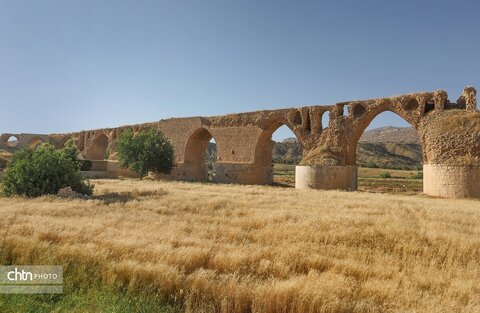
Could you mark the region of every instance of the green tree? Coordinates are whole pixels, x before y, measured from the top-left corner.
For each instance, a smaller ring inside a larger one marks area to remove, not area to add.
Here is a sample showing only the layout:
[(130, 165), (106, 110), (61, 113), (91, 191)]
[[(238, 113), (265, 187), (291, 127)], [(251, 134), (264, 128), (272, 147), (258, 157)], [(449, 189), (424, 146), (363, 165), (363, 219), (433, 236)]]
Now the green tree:
[(78, 158), (78, 154), (79, 156), (80, 152), (76, 145), (74, 141), (70, 137), (65, 143), (62, 149), (62, 153), (65, 157), (70, 159), (74, 162), (79, 165), (80, 167), (82, 162)]
[(120, 165), (124, 168), (130, 168), (140, 175), (140, 179), (147, 175), (149, 171), (169, 174), (173, 167), (173, 148), (171, 144), (161, 131), (149, 128), (134, 135), (133, 130), (127, 130), (121, 133), (117, 142), (118, 157), (120, 161)]
[(93, 191), (93, 187), (88, 181), (84, 179), (80, 172), (80, 163), (71, 157), (72, 151), (67, 148), (56, 150), (53, 145), (47, 143), (42, 145), (35, 150), (29, 149), (21, 150), (14, 154), (12, 160), (8, 164), (2, 179), (3, 185), (3, 193), (8, 196), (18, 195), (30, 197), (35, 197), (48, 194), (56, 194), (61, 188), (70, 187), (75, 191), (79, 193), (91, 195)]

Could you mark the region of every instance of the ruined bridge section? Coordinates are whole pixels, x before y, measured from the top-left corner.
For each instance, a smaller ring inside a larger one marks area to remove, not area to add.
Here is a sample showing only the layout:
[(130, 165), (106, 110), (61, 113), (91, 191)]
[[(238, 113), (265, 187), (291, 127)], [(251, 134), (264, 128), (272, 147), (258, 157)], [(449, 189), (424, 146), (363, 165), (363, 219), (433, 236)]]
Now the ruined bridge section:
[[(213, 136), (217, 145), (217, 164), (215, 181), (225, 183), (254, 184), (271, 184), (273, 176), (271, 162), (274, 143), (271, 139), (272, 134), (282, 125), (288, 126), (295, 134), (301, 145), (303, 153), (302, 165), (296, 168), (296, 188), (308, 188), (357, 190), (356, 150), (359, 139), (372, 120), (381, 112), (390, 111), (399, 115), (418, 131), (423, 150), (424, 176), (424, 192), (431, 195), (461, 197), (480, 197), (480, 114), (477, 110), (476, 90), (472, 87), (466, 87), (456, 102), (449, 101), (446, 91), (424, 92), (370, 100), (344, 102), (326, 106), (310, 106), (298, 108), (252, 112), (210, 117), (175, 118), (152, 123), (86, 131), (67, 134), (43, 135), (39, 137), (43, 142), (52, 142), (59, 147), (69, 138), (74, 138), (84, 158), (94, 160), (116, 160), (116, 141), (122, 130), (133, 129), (135, 133), (150, 126), (162, 130), (171, 141), (174, 148), (176, 166), (171, 175), (172, 179), (202, 181), (207, 180), (207, 170), (204, 159), (206, 147)], [(12, 135), (18, 138), (17, 146), (26, 147), (33, 136)], [(5, 134), (0, 137), (0, 148), (13, 149), (6, 140), (13, 134)], [(329, 125), (322, 125), (322, 117), (326, 113), (329, 117)]]

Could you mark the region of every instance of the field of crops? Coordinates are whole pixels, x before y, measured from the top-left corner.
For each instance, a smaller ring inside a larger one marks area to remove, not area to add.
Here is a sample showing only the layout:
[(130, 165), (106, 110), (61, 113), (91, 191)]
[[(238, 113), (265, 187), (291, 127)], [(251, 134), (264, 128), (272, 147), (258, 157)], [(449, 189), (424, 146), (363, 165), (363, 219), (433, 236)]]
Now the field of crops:
[(16, 198), (0, 198), (0, 258), (3, 264), (40, 264), (63, 265), (65, 270), (65, 293), (59, 296), (0, 296), (0, 311), (7, 312), (330, 312), (480, 312), (480, 202), (472, 200), (434, 199), (419, 195), (308, 190), (290, 188), (131, 180), (95, 180), (95, 196), (91, 199), (64, 199), (51, 196), (34, 199)]

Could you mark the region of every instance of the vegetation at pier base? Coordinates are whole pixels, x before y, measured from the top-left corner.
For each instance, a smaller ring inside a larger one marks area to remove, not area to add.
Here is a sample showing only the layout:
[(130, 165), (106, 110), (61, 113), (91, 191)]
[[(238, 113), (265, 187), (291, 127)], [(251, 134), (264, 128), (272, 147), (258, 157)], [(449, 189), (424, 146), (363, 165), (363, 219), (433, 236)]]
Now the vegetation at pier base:
[(88, 181), (84, 179), (80, 171), (81, 164), (76, 158), (78, 151), (74, 146), (68, 144), (62, 149), (55, 149), (53, 145), (45, 143), (40, 146), (35, 150), (29, 149), (20, 150), (16, 152), (8, 163), (2, 178), (2, 187), (3, 193), (7, 196), (12, 196), (17, 195), (29, 197), (36, 197), (49, 194), (55, 194), (62, 188), (67, 187), (71, 187), (74, 192), (88, 195), (92, 194), (93, 188)]
[[(423, 174), (421, 171), (413, 170), (405, 170), (373, 168), (368, 168), (358, 167), (358, 190), (361, 191), (383, 193), (419, 194), (422, 192), (423, 184)], [(285, 164), (274, 164), (273, 169), (273, 180), (275, 185), (286, 187), (295, 187), (295, 165)]]
[(314, 149), (302, 158), (300, 165), (305, 166), (311, 166), (328, 165), (332, 166), (333, 165), (341, 165), (341, 161), (339, 160), (338, 156), (333, 153), (328, 147), (321, 146)]
[[(105, 179), (95, 181), (95, 197), (91, 199), (67, 199), (48, 196), (37, 198), (0, 198), (0, 260), (5, 264), (47, 264), (64, 266), (65, 293), (60, 296), (0, 296), (0, 312), (267, 312), (480, 312), (480, 202), (475, 200), (429, 198), (425, 196), (293, 189), (264, 186), (218, 185), (196, 183)], [(390, 175), (397, 177), (405, 172), (392, 170)]]
[(173, 167), (173, 146), (160, 130), (151, 128), (141, 131), (135, 135), (132, 130), (127, 130), (121, 133), (117, 143), (118, 155), (121, 166), (125, 168), (130, 168), (139, 174), (141, 179), (150, 172), (153, 172), (169, 174)]

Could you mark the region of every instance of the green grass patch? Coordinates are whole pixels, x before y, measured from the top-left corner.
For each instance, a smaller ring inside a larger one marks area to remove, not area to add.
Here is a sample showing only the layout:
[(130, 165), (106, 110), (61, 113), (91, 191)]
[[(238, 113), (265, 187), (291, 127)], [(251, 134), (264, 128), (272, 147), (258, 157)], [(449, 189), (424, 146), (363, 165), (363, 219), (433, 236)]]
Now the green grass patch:
[(38, 313), (61, 312), (116, 312), (120, 313), (127, 312), (163, 312), (161, 313), (174, 312), (170, 306), (159, 305), (155, 298), (123, 293), (105, 287), (85, 290), (77, 290), (73, 292), (66, 292), (62, 295), (28, 295), (22, 294), (4, 295), (0, 295), (0, 312), (25, 312)]
[(163, 313), (174, 312), (173, 307), (166, 303), (161, 294), (153, 290), (149, 290), (147, 285), (144, 289), (130, 289), (127, 284), (110, 285), (102, 280), (102, 261), (91, 258), (74, 258), (70, 255), (64, 255), (56, 258), (54, 251), (49, 251), (48, 245), (42, 245), (35, 247), (31, 244), (24, 241), (11, 241), (4, 238), (0, 243), (0, 264), (5, 265), (62, 265), (64, 270), (63, 276), (64, 290), (63, 294), (0, 294), (0, 312), (26, 312), (30, 313), (65, 312), (89, 312), (129, 313), (158, 312)]

